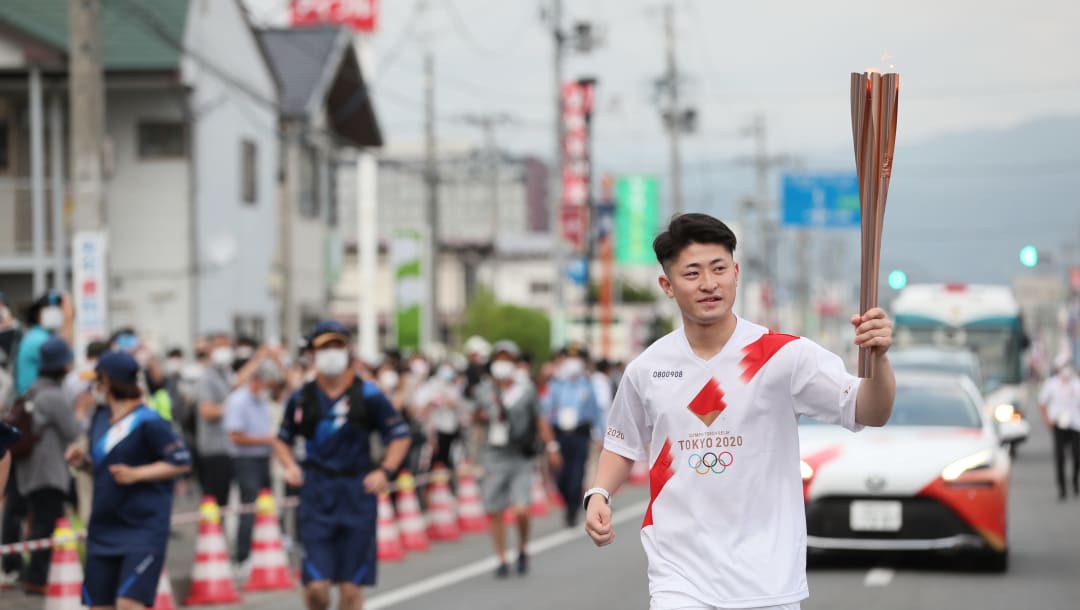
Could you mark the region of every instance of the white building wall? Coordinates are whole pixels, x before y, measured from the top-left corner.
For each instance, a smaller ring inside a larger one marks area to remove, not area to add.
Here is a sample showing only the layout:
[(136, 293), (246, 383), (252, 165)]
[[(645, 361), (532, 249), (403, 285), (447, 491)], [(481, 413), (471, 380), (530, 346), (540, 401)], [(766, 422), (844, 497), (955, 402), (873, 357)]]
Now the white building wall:
[[(199, 277), (197, 331), (231, 330), (237, 315), (262, 318), (268, 338), (279, 336), (280, 306), (272, 291), (274, 281), (273, 270), (278, 233), (276, 169), (279, 161), (278, 119), (274, 107), (277, 95), (275, 82), (247, 22), (235, 1), (193, 0), (190, 5), (184, 45), (197, 50), (200, 56), (215, 58), (215, 66), (228, 73), (232, 83), (189, 56), (184, 60), (182, 81), (193, 89), (191, 104), (194, 114), (192, 130)], [(242, 141), (253, 140), (257, 148), (257, 197), (254, 205), (242, 201)]]
[(109, 234), (109, 259), (111, 279), (110, 304), (112, 328), (133, 325), (152, 346), (162, 350), (174, 345), (189, 346), (192, 338), (192, 276), (190, 268), (190, 176), (188, 159), (139, 159), (137, 125), (142, 121), (183, 121), (187, 94), (181, 90), (135, 91), (127, 89), (107, 92), (106, 132), (112, 144), (113, 174), (106, 182), (106, 210)]

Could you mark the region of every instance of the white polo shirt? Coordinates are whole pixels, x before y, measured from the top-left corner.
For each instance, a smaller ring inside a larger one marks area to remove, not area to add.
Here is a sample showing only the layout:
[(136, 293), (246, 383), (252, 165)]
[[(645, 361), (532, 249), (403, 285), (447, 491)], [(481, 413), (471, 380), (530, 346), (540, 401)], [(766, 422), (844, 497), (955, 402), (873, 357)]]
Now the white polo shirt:
[(610, 410), (605, 448), (631, 460), (650, 460), (650, 504), (643, 522), (641, 537), (648, 559), (651, 595), (683, 594), (715, 607), (742, 608), (783, 605), (808, 597), (805, 568), (806, 532), (797, 423), (800, 414), (857, 431), (855, 408), (859, 379), (848, 373), (839, 357), (807, 339), (768, 332), (767, 328), (738, 318), (735, 331), (721, 352), (706, 362), (694, 354), (681, 327), (660, 339), (629, 364)]
[(1065, 376), (1061, 374), (1057, 374), (1045, 382), (1039, 393), (1039, 404), (1046, 406), (1048, 416), (1057, 428), (1080, 430), (1080, 379), (1074, 376)]

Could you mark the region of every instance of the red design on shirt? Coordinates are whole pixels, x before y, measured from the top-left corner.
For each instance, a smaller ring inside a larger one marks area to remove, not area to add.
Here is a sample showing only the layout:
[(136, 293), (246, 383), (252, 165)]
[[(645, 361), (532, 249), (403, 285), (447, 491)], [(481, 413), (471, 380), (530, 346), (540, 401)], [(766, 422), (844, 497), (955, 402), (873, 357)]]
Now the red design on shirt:
[(784, 345), (799, 338), (792, 335), (777, 333), (771, 331), (762, 335), (759, 339), (743, 348), (744, 357), (741, 362), (743, 372), (741, 377), (743, 381), (748, 383), (775, 354)]
[(710, 378), (688, 406), (689, 410), (697, 416), (707, 426), (711, 426), (717, 417), (725, 410), (727, 405), (723, 400), (724, 394), (715, 378)]
[(642, 525), (642, 529), (653, 524), (652, 507), (662, 489), (675, 473), (671, 467), (674, 460), (672, 453), (672, 444), (670, 439), (666, 439), (664, 444), (649, 472), (650, 492), (650, 499)]
[(808, 502), (810, 487), (814, 477), (819, 469), (827, 463), (835, 459), (841, 455), (843, 451), (843, 445), (838, 444), (827, 447), (810, 454), (805, 455), (801, 458), (811, 469), (811, 477), (803, 479), (804, 501)]

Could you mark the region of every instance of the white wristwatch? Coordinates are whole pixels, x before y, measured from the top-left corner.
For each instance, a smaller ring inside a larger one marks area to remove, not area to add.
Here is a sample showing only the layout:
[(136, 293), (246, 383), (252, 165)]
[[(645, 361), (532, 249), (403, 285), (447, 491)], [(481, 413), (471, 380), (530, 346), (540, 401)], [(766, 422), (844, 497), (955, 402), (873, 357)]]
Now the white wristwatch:
[(606, 503), (611, 504), (611, 495), (609, 491), (603, 488), (595, 487), (586, 491), (583, 498), (583, 509), (587, 510), (589, 500), (592, 495), (601, 495), (604, 499)]

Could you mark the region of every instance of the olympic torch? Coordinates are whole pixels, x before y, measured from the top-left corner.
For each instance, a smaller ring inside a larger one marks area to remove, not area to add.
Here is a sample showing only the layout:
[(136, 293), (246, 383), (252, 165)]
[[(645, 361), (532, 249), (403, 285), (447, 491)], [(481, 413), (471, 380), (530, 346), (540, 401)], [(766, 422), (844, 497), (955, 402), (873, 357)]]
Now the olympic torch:
[[(880, 258), (880, 247), (887, 194), (891, 175), (897, 122), (899, 75), (895, 73), (882, 74), (872, 71), (851, 74), (851, 116), (861, 209), (861, 253), (860, 313), (864, 313), (877, 305)], [(865, 348), (859, 348), (858, 373), (861, 378), (873, 377), (872, 362)]]

